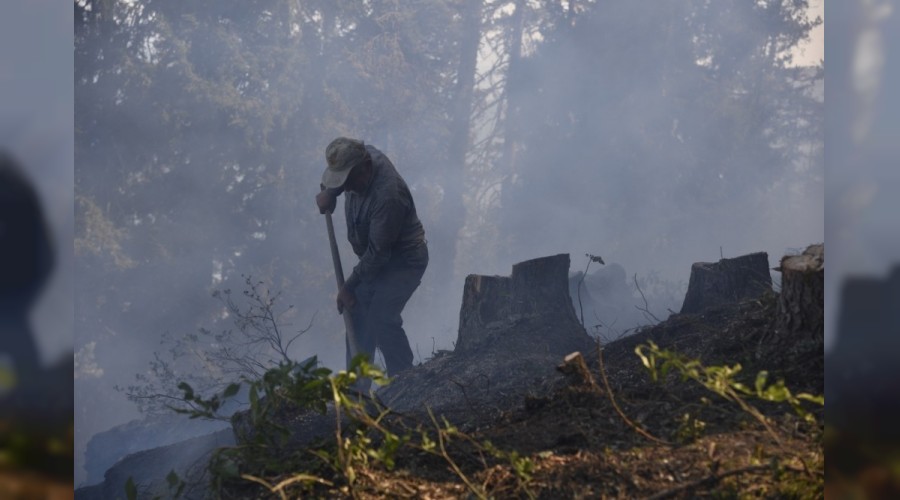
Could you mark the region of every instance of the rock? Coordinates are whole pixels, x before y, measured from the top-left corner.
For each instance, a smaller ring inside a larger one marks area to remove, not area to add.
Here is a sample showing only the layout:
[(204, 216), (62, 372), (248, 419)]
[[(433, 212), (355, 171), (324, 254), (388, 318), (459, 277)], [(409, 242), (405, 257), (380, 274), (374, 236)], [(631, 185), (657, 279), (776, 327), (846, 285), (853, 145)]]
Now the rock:
[(188, 488), (182, 498), (207, 498), (206, 485), (201, 479), (204, 475), (211, 454), (216, 448), (235, 445), (231, 429), (225, 429), (203, 436), (190, 439), (173, 444), (130, 454), (106, 471), (103, 483), (75, 490), (75, 499), (80, 500), (95, 500), (119, 498), (125, 498), (125, 485), (130, 477), (138, 488), (138, 498), (167, 498), (172, 496), (165, 478), (172, 471), (189, 484)]
[(212, 422), (200, 419), (190, 419), (186, 416), (173, 413), (148, 417), (131, 421), (95, 435), (88, 442), (85, 453), (85, 468), (87, 472), (87, 478), (84, 484), (88, 485), (103, 481), (105, 472), (117, 462), (127, 456), (141, 451), (168, 445), (214, 432), (228, 427), (228, 423), (216, 421)]

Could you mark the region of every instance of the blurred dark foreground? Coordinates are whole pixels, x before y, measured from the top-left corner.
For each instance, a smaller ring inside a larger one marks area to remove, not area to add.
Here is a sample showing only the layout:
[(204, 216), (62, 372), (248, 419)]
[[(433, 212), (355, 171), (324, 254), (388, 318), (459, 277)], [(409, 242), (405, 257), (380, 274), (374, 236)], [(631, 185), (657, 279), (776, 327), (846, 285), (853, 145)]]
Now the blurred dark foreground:
[(842, 288), (842, 303), (839, 313), (837, 342), (826, 355), (826, 498), (900, 498), (900, 378), (900, 297), (900, 266), (896, 266), (885, 279), (856, 277), (846, 279)]
[(73, 444), (73, 356), (65, 356), (53, 366), (42, 367), (29, 319), (29, 313), (53, 270), (52, 247), (38, 197), (12, 158), (0, 151), (0, 499), (55, 498), (72, 498)]

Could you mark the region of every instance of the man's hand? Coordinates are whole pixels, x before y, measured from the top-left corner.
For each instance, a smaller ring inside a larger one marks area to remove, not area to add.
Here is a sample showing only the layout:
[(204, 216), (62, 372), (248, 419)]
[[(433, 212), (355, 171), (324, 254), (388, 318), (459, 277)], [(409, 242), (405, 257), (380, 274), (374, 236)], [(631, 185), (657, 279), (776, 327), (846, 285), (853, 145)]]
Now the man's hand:
[(330, 194), (328, 190), (322, 190), (316, 196), (316, 202), (320, 212), (320, 214), (333, 213), (336, 206), (336, 196)]
[(355, 295), (352, 290), (344, 286), (340, 290), (337, 296), (337, 306), (339, 314), (343, 314), (344, 309), (351, 310), (356, 303), (356, 299)]

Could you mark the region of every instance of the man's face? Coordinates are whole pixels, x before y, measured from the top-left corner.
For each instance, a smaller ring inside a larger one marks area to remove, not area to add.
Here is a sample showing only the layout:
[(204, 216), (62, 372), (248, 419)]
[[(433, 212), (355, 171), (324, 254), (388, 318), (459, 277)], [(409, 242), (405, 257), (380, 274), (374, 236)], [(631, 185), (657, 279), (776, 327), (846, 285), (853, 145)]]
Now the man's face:
[(364, 163), (353, 168), (347, 178), (344, 185), (344, 189), (351, 192), (358, 193), (365, 191), (371, 177), (372, 167), (370, 163)]

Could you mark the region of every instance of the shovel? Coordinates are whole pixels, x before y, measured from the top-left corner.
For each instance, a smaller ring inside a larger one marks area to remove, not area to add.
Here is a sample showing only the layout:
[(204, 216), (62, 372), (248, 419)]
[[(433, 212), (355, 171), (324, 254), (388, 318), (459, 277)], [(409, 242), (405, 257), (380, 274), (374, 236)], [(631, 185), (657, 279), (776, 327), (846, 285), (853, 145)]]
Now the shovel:
[[(345, 281), (343, 272), (332, 219), (332, 213), (326, 212), (325, 214), (328, 233), (335, 273), (338, 291), (343, 287)], [(344, 321), (346, 332), (346, 336), (350, 354), (350, 359), (352, 359), (360, 352), (353, 327), (352, 314), (345, 308), (342, 314)]]

